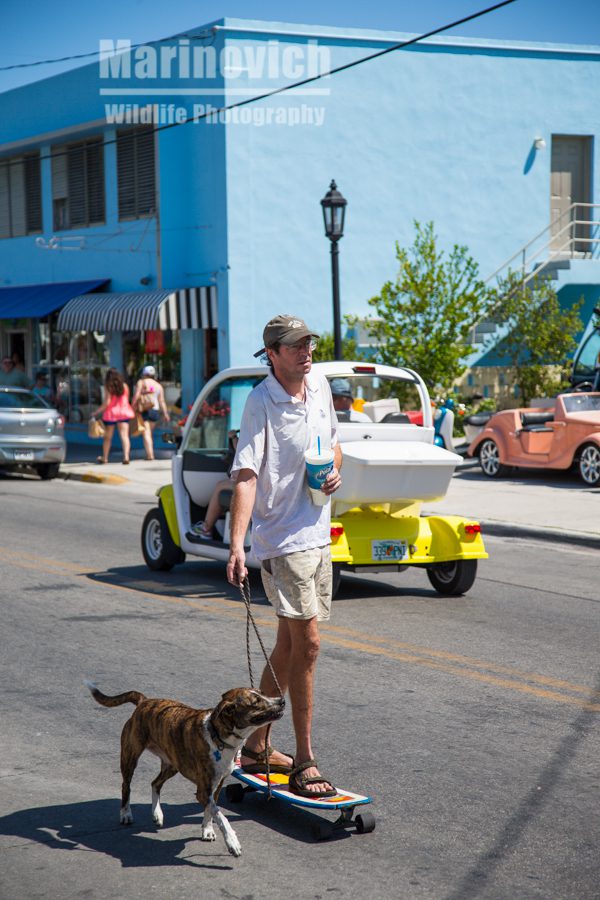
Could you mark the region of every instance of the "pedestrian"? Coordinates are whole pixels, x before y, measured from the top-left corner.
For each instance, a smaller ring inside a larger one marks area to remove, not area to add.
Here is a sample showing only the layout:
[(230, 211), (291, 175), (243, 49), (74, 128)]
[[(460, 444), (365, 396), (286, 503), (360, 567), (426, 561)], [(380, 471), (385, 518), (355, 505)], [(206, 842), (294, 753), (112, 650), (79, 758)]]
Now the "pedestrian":
[(113, 435), (116, 427), (121, 441), (123, 453), (123, 464), (128, 466), (130, 459), (129, 421), (136, 417), (134, 411), (129, 401), (129, 389), (118, 369), (109, 368), (105, 376), (104, 389), (104, 400), (101, 406), (92, 414), (92, 419), (102, 414), (102, 420), (105, 427), (105, 433), (103, 439), (102, 456), (97, 458), (98, 464), (106, 464), (109, 460), (109, 456)]
[(34, 384), (32, 388), (32, 392), (41, 397), (51, 404), (54, 402), (54, 395), (48, 383), (48, 375), (42, 371), (38, 371), (35, 376)]
[(154, 452), (153, 433), (162, 412), (163, 419), (166, 423), (170, 422), (168, 409), (165, 400), (163, 387), (157, 379), (155, 367), (151, 365), (145, 365), (142, 370), (141, 376), (136, 385), (132, 402), (133, 409), (142, 416), (144, 424), (144, 430), (142, 436), (146, 460), (154, 460)]
[[(340, 487), (341, 449), (337, 440), (337, 421), (326, 377), (312, 373), (312, 354), (318, 337), (299, 317), (280, 314), (267, 324), (263, 333), (264, 347), (255, 356), (266, 356), (270, 371), (265, 379), (251, 391), (245, 406), (232, 473), (235, 483), (232, 510), (230, 553), (226, 574), (230, 583), (239, 586), (247, 575), (243, 540), (252, 516), (252, 550), (261, 563), (261, 574), (265, 591), (278, 616), (277, 638), (270, 660), (282, 690), (289, 690), (296, 741), (294, 759), (266, 745), (266, 727), (254, 732), (242, 749), (241, 764), (246, 771), (265, 771), (267, 757), (272, 772), (289, 772), (291, 792), (304, 796), (332, 796), (336, 792), (329, 780), (320, 774), (311, 743), (314, 677), (319, 648), (319, 622), (329, 620), (332, 595), (332, 575), (330, 545), (330, 503), (313, 505), (306, 481), (304, 452), (320, 445), (334, 450), (334, 466), (321, 489), (329, 496)], [(259, 689), (271, 697), (278, 690), (268, 667), (264, 669)]]
[(24, 388), (31, 388), (31, 383), (25, 372), (15, 366), (13, 359), (8, 355), (3, 357), (0, 372), (0, 386), (4, 386)]
[(358, 410), (354, 409), (353, 405), (354, 399), (349, 380), (340, 377), (331, 379), (330, 386), (333, 398), (333, 403), (336, 413), (342, 413), (338, 417), (340, 421), (344, 420), (352, 422), (372, 422), (368, 415)]

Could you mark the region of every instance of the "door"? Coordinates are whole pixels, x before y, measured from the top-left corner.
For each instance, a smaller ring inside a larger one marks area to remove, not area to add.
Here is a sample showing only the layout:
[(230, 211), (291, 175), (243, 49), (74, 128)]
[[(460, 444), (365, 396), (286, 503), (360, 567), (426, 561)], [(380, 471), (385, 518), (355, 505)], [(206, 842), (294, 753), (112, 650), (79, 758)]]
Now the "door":
[(589, 207), (581, 206), (571, 209), (572, 204), (584, 204), (590, 202), (591, 137), (553, 135), (551, 155), (551, 219), (552, 249), (568, 255), (587, 253), (591, 246), (586, 240), (590, 235), (589, 225), (584, 223), (591, 219)]

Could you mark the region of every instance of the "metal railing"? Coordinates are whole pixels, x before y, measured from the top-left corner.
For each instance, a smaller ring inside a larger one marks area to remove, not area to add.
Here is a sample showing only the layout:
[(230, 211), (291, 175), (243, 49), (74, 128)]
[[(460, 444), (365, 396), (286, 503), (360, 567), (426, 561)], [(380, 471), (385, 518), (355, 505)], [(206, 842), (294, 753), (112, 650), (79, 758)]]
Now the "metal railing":
[[(600, 258), (600, 221), (595, 217), (600, 215), (600, 204), (577, 202), (573, 203), (493, 272), (484, 282), (488, 284), (504, 275), (520, 271), (522, 286), (541, 275), (555, 263), (571, 259), (587, 259)], [(473, 330), (471, 341), (474, 345), (481, 343), (483, 334), (492, 335), (496, 330), (497, 324), (491, 319), (481, 321)]]

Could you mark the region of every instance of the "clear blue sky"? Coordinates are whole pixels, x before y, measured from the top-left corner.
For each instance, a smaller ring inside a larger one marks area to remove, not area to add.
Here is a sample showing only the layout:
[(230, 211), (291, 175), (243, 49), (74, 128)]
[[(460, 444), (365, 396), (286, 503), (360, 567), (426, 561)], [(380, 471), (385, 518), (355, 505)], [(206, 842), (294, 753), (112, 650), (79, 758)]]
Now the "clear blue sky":
[[(186, 30), (225, 16), (300, 23), (369, 28), (415, 33), (422, 33), (494, 4), (494, 0), (331, 0), (201, 0), (107, 0), (77, 3), (73, 0), (0, 0), (0, 67), (97, 50), (99, 39), (129, 38), (133, 43), (141, 43)], [(600, 44), (600, 0), (517, 0), (512, 4), (448, 34), (515, 40), (581, 44)], [(0, 91), (4, 91), (82, 64), (74, 62), (0, 72)]]

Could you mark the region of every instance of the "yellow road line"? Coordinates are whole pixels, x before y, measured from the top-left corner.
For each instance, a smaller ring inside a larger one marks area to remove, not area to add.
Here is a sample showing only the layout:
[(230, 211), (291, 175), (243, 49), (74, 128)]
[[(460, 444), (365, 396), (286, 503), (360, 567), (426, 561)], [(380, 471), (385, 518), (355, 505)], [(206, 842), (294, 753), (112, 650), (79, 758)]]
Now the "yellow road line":
[[(600, 697), (600, 692), (586, 686), (478, 659), (469, 658), (460, 654), (415, 645), (382, 636), (366, 634), (358, 630), (322, 623), (320, 630), (323, 643), (408, 664), (420, 666), (454, 676), (551, 701), (578, 707), (590, 712), (600, 712), (600, 703), (592, 702)], [(3, 550), (2, 557), (9, 557), (14, 565), (27, 570), (47, 572), (51, 570), (79, 578), (94, 576), (93, 583), (98, 586), (121, 591), (146, 599), (204, 610), (208, 607), (219, 615), (245, 621), (246, 610), (226, 595), (220, 597), (182, 596), (143, 591), (138, 587), (101, 579), (97, 569), (87, 569), (72, 563), (40, 557), (31, 553)], [(274, 630), (278, 624), (272, 616), (264, 617), (255, 615), (257, 625)], [(572, 694), (584, 694), (582, 698)]]

